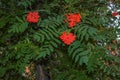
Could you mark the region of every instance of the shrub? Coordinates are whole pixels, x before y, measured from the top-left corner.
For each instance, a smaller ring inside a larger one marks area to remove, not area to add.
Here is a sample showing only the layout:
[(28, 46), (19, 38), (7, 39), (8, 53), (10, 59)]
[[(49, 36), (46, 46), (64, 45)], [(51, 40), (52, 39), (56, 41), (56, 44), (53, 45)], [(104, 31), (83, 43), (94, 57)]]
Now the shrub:
[[(120, 48), (120, 42), (117, 36), (119, 33), (119, 27), (112, 26), (108, 27), (110, 21), (110, 17), (115, 18), (119, 13), (113, 13), (107, 10), (107, 5), (109, 1), (103, 0), (15, 0), (17, 1), (9, 0), (0, 0), (0, 38), (1, 36), (0, 43), (0, 76), (1, 80), (16, 80), (31, 79), (29, 78), (25, 78), (21, 75), (26, 72), (25, 71), (26, 66), (30, 64), (35, 64), (40, 61), (40, 63), (45, 65), (44, 69), (49, 71), (48, 77), (49, 76), (51, 80), (116, 80), (120, 79), (120, 54), (119, 56)], [(116, 1), (112, 3), (120, 4), (120, 1)], [(35, 70), (32, 75), (36, 75)]]

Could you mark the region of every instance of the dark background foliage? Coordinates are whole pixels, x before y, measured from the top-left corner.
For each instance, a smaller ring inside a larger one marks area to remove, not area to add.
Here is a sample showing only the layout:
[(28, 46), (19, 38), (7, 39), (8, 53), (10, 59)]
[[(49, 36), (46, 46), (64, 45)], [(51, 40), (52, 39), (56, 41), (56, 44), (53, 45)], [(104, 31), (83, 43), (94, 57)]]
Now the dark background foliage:
[[(116, 40), (119, 33), (119, 28), (111, 26), (108, 29), (108, 25), (111, 17), (116, 18), (111, 15), (112, 13), (107, 11), (107, 7), (109, 0), (0, 0), (0, 80), (32, 80), (32, 77), (26, 77), (22, 75), (25, 73), (25, 67), (31, 64), (38, 65), (38, 64), (42, 65), (43, 70), (47, 76), (51, 80), (120, 80), (120, 54), (119, 56), (120, 50), (120, 41)], [(65, 14), (69, 13), (80, 13), (82, 17), (82, 21), (73, 28), (69, 28), (65, 20)], [(59, 37), (63, 31), (70, 31), (74, 33), (77, 37), (77, 38), (72, 44), (68, 46), (63, 43), (59, 38)], [(31, 11), (38, 11), (40, 15), (40, 19), (38, 23), (28, 23), (26, 20), (27, 13)], [(39, 72), (39, 70), (33, 69), (33, 72), (31, 76), (36, 76)], [(120, 4), (120, 0), (112, 0), (112, 4), (113, 3), (119, 6)], [(115, 55), (112, 55), (111, 52), (115, 52)], [(33, 79), (36, 80), (37, 78)]]

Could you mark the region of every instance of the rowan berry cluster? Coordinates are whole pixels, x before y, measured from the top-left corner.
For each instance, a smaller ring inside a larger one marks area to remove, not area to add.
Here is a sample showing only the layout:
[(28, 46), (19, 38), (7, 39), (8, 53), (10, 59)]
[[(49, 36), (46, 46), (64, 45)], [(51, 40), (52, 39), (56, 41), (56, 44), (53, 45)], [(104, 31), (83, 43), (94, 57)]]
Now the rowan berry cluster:
[(69, 13), (71, 14), (67, 14), (66, 17), (66, 21), (68, 24), (70, 28), (74, 26), (78, 23), (81, 22), (81, 15), (78, 13)]
[[(73, 27), (76, 26), (77, 23), (81, 22), (81, 15), (78, 13), (68, 13), (70, 14), (66, 14), (66, 20), (65, 20), (68, 24), (70, 29), (71, 28)], [(74, 35), (74, 34), (70, 32), (71, 33), (63, 32), (61, 36), (60, 35), (60, 39), (67, 45), (70, 45), (72, 42), (76, 40), (76, 35)]]
[(29, 12), (27, 16), (26, 20), (31, 23), (37, 23), (38, 22), (40, 17), (38, 12)]
[(60, 38), (65, 44), (70, 45), (74, 40), (75, 42), (76, 36), (72, 33), (71, 33), (63, 32), (61, 36), (60, 37)]
[[(78, 13), (69, 13), (71, 14), (67, 14), (66, 17), (66, 21), (68, 24), (70, 28), (74, 26), (78, 23), (81, 22), (81, 15)], [(63, 32), (61, 36), (60, 35), (60, 39), (67, 45), (70, 45), (74, 40), (75, 42), (76, 36), (75, 34), (74, 36), (74, 34), (70, 32), (71, 33)], [(38, 22), (40, 17), (38, 12), (30, 12), (28, 13), (26, 18), (27, 22), (33, 23), (37, 23)]]

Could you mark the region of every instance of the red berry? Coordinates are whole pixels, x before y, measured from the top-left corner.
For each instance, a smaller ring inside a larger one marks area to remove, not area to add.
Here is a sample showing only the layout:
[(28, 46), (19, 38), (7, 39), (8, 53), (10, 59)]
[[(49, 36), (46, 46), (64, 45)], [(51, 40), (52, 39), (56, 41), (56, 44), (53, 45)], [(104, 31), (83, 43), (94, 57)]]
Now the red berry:
[(120, 14), (117, 12), (113, 12), (112, 15), (114, 17)]
[(80, 22), (81, 20), (81, 15), (79, 13), (75, 14), (76, 13), (71, 13), (66, 15), (66, 20), (65, 20), (68, 24), (70, 28), (76, 25), (76, 23)]
[(76, 36), (72, 34), (74, 33), (68, 33), (68, 34), (65, 32), (64, 31), (60, 37), (60, 38), (66, 45), (70, 45), (74, 40), (75, 42)]
[(26, 20), (31, 23), (37, 23), (38, 22), (40, 17), (38, 12), (29, 12), (27, 16)]

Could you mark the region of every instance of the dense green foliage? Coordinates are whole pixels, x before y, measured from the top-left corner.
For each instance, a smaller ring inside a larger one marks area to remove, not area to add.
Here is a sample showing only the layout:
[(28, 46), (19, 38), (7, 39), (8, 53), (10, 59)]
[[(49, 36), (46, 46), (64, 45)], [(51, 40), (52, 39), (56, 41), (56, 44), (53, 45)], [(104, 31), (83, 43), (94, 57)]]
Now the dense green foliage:
[[(28, 80), (21, 76), (24, 71), (26, 66), (33, 62), (33, 63), (39, 60), (47, 59), (49, 61), (43, 61), (46, 67), (50, 67), (50, 76), (51, 80), (120, 80), (120, 41), (116, 40), (120, 30), (118, 27), (114, 27), (112, 26), (108, 28), (107, 25), (110, 21), (110, 17), (113, 17), (111, 12), (107, 12), (107, 5), (108, 1), (104, 0), (15, 0), (0, 0), (0, 80)], [(70, 13), (80, 13), (82, 17), (82, 21), (72, 28), (68, 28), (68, 24), (64, 21), (66, 20), (65, 14), (69, 14)], [(59, 38), (59, 37), (63, 31), (72, 32), (78, 37), (73, 43), (69, 45), (65, 45)], [(30, 23), (26, 21), (26, 17), (29, 11), (38, 11), (40, 15), (39, 23)], [(115, 1), (116, 5), (120, 5), (120, 1)], [(116, 54), (114, 56), (112, 52)], [(110, 47), (110, 49), (107, 48)]]

